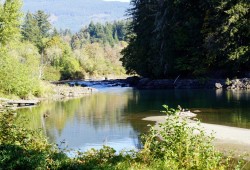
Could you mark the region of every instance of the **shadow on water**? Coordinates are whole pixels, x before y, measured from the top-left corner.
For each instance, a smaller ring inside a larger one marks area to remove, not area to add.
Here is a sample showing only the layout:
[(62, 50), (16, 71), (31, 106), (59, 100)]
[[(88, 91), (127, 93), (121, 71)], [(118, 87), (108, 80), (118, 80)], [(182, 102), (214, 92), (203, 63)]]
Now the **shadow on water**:
[(199, 111), (198, 118), (205, 122), (246, 128), (250, 128), (250, 107), (249, 103), (250, 95), (250, 91), (240, 91), (236, 92), (230, 91), (200, 90), (137, 90), (130, 88), (107, 88), (90, 96), (86, 96), (81, 98), (64, 101), (51, 101), (43, 102), (40, 106), (33, 108), (27, 108), (18, 111), (19, 121), (22, 122), (24, 118), (29, 120), (25, 125), (30, 128), (35, 129), (41, 128), (51, 141), (59, 144), (62, 140), (65, 147), (76, 149), (86, 150), (93, 147), (98, 148), (105, 144), (112, 145), (116, 150), (120, 150), (124, 148), (133, 149), (139, 144), (138, 135), (148, 130), (148, 124), (153, 122), (142, 121), (141, 119), (148, 116), (162, 115), (160, 112), (164, 103), (171, 107), (175, 107), (180, 104), (183, 108), (188, 108), (192, 111)]

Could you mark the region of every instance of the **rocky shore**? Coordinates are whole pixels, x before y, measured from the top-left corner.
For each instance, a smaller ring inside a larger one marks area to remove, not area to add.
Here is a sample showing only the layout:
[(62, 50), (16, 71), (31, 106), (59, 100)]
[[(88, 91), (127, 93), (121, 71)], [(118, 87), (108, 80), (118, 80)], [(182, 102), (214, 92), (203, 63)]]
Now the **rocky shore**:
[(250, 78), (234, 79), (231, 80), (227, 79), (177, 79), (165, 79), (155, 80), (147, 78), (131, 77), (126, 79), (127, 83), (131, 86), (135, 87), (139, 89), (222, 89), (241, 90), (250, 89)]
[(97, 91), (96, 89), (89, 87), (76, 86), (62, 85), (53, 85), (53, 92), (51, 96), (51, 98), (60, 98), (77, 97), (84, 96), (84, 95), (93, 93), (93, 92)]
[(53, 85), (52, 83), (51, 87), (52, 91), (46, 96), (41, 98), (34, 98), (31, 100), (13, 100), (4, 98), (0, 98), (0, 112), (7, 108), (17, 108), (33, 106), (39, 104), (41, 101), (46, 100), (62, 100), (66, 98), (72, 98), (79, 97), (91, 94), (96, 91), (97, 91), (95, 88), (78, 86), (75, 86), (64, 84)]

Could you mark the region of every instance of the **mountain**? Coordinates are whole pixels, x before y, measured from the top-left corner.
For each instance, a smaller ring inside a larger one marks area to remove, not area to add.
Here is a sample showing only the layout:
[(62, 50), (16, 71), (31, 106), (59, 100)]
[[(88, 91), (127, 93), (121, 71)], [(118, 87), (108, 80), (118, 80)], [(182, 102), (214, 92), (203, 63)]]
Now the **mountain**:
[(88, 25), (91, 21), (98, 22), (102, 22), (119, 20), (127, 18), (125, 15), (126, 11), (129, 7), (129, 3), (127, 2), (108, 1), (98, 0), (23, 0), (23, 11), (26, 12), (28, 11), (33, 13), (38, 10), (42, 10), (49, 14), (50, 14), (50, 19), (52, 23), (56, 28), (60, 29), (64, 29), (68, 28), (75, 32), (84, 26)]

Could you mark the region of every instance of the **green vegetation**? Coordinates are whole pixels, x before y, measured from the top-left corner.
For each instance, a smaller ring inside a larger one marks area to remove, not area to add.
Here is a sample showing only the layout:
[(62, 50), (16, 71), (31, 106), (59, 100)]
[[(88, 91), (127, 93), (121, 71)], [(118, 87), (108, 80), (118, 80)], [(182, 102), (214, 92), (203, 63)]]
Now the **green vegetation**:
[(20, 35), (20, 31), (21, 11), (20, 13), (21, 4), (19, 0), (8, 0), (0, 4), (0, 65), (0, 94), (9, 95), (13, 94), (23, 98), (34, 95), (40, 96), (41, 92), (40, 85), (38, 77), (39, 55), (36, 49), (32, 44), (28, 43), (22, 43), (19, 41)]
[(124, 65), (129, 73), (137, 73), (142, 76), (156, 78), (164, 78), (175, 77), (179, 75), (183, 77), (188, 76), (215, 76), (219, 77), (234, 76), (240, 75), (250, 70), (249, 47), (250, 22), (249, 15), (250, 3), (246, 0), (232, 0), (212, 1), (202, 0), (198, 1), (176, 0), (169, 0), (155, 1), (147, 0), (143, 1), (139, 0), (131, 0), (133, 7), (129, 10), (132, 20), (129, 31), (129, 45), (123, 52), (124, 56), (122, 59)]
[(21, 97), (21, 98), (25, 98), (33, 95), (40, 96), (41, 94), (40, 82), (38, 78), (39, 70), (39, 54), (33, 49), (37, 49), (31, 44), (27, 43), (18, 43), (16, 44), (12, 43), (11, 46), (12, 48), (0, 52), (0, 64), (1, 62), (0, 71), (0, 93), (7, 94), (14, 94)]
[[(165, 123), (161, 124), (159, 131), (152, 127), (149, 132), (149, 133), (142, 136), (143, 148), (137, 152), (133, 151), (120, 153), (118, 155), (113, 148), (105, 146), (100, 150), (92, 149), (85, 153), (78, 152), (75, 158), (68, 158), (64, 153), (58, 150), (55, 146), (48, 143), (41, 133), (32, 130), (28, 130), (23, 127), (17, 126), (15, 122), (15, 113), (7, 112), (0, 115), (0, 169), (85, 169), (168, 169), (202, 169), (206, 170), (219, 169), (239, 169), (244, 165), (244, 161), (242, 160), (237, 161), (229, 157), (225, 157), (220, 153), (216, 151), (211, 143), (213, 138), (206, 135), (198, 123), (195, 127), (190, 127), (186, 119), (182, 119), (176, 115), (171, 115), (167, 118)], [(167, 109), (166, 113), (176, 113), (174, 109)]]
[(91, 22), (88, 27), (83, 28), (78, 32), (72, 35), (70, 30), (63, 30), (59, 31), (55, 30), (49, 21), (49, 15), (40, 10), (34, 13), (28, 12), (22, 20), (21, 10), (22, 4), (20, 0), (7, 0), (0, 3), (0, 94), (3, 96), (16, 96), (22, 98), (30, 98), (36, 96), (42, 96), (47, 91), (41, 85), (43, 80), (50, 81), (90, 78), (102, 78), (110, 76), (114, 77), (125, 75), (125, 71), (120, 60), (121, 56), (120, 51), (126, 46), (125, 37), (127, 22), (123, 21), (102, 24)]
[(91, 22), (88, 27), (82, 28), (79, 32), (72, 34), (70, 30), (61, 30), (59, 33), (55, 28), (52, 33), (52, 25), (48, 22), (49, 15), (40, 10), (35, 13), (27, 13), (21, 31), (23, 36), (22, 37), (23, 41), (29, 41), (37, 47), (41, 56), (41, 72), (40, 79), (49, 80), (82, 79), (88, 77), (99, 77), (111, 75), (116, 76), (124, 75), (125, 71), (121, 65), (120, 58), (121, 58), (120, 51), (126, 46), (125, 37), (127, 22), (119, 21), (119, 22), (100, 24)]

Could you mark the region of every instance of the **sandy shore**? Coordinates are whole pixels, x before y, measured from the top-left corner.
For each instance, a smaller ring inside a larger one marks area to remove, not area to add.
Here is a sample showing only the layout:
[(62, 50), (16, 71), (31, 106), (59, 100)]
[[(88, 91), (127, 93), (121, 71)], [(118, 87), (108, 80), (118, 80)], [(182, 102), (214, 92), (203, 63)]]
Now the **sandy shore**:
[[(245, 129), (241, 128), (233, 127), (218, 125), (213, 124), (201, 123), (201, 127), (203, 127), (205, 132), (209, 135), (209, 134), (213, 133), (215, 138), (214, 144), (217, 149), (225, 153), (228, 153), (233, 152), (234, 156), (246, 154), (246, 159), (250, 160), (250, 129)], [(142, 119), (144, 120), (151, 121), (155, 121), (156, 125), (160, 123), (162, 123), (166, 120), (166, 116), (151, 116), (153, 117), (149, 117)], [(190, 121), (191, 126), (197, 124), (193, 121)]]

